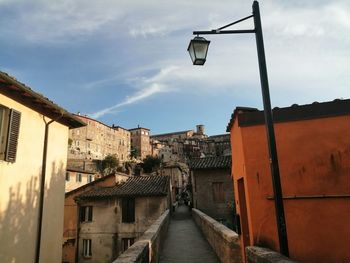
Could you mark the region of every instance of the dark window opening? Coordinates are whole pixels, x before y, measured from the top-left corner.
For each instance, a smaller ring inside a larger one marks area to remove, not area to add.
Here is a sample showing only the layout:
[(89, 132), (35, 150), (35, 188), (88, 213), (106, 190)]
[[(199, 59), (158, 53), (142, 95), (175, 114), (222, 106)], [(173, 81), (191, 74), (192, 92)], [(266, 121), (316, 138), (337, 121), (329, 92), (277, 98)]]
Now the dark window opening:
[(122, 238), (122, 250), (123, 252), (127, 250), (134, 242), (135, 238)]
[(92, 206), (84, 206), (80, 207), (80, 222), (91, 222), (92, 220), (93, 215), (93, 211)]
[(133, 198), (126, 198), (122, 199), (122, 222), (125, 223), (130, 223), (135, 222), (135, 199)]
[(92, 244), (91, 239), (83, 239), (83, 256), (86, 257), (91, 257), (92, 255), (92, 251), (91, 246)]

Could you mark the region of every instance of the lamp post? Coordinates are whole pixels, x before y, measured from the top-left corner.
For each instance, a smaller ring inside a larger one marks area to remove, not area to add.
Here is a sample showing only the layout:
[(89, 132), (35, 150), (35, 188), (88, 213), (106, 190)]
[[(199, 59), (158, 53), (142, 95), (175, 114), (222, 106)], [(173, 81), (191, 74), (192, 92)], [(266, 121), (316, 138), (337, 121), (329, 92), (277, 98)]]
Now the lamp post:
[[(284, 255), (289, 256), (288, 244), (284, 210), (278, 161), (276, 143), (273, 122), (270, 98), (267, 72), (264, 47), (259, 6), (258, 1), (254, 1), (252, 6), (253, 14), (214, 30), (208, 31), (194, 31), (192, 35), (197, 35), (189, 44), (188, 49), (194, 65), (204, 65), (206, 58), (208, 47), (210, 42), (198, 35), (221, 34), (234, 34), (255, 33), (257, 49), (260, 78), (262, 93), (266, 129), (270, 161), (270, 167), (271, 171), (274, 195), (274, 199), (280, 251)], [(222, 30), (233, 25), (241, 22), (250, 18), (253, 18), (255, 28), (247, 30)]]

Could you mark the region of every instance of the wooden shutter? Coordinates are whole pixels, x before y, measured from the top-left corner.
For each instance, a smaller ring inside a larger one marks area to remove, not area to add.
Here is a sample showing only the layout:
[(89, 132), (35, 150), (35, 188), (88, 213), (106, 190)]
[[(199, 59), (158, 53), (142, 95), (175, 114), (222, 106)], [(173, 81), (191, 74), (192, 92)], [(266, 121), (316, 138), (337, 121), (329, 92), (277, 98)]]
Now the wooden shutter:
[(128, 211), (129, 217), (129, 222), (135, 222), (135, 199), (129, 199), (128, 202), (129, 200), (128, 204), (129, 203), (128, 207), (129, 213)]
[(127, 221), (128, 217), (127, 213), (128, 209), (128, 200), (123, 198), (122, 201), (122, 222), (129, 222)]
[(85, 207), (80, 207), (79, 211), (80, 215), (79, 214), (80, 218), (80, 222), (84, 222), (85, 220)]
[(122, 222), (126, 223), (130, 223), (135, 221), (135, 199), (122, 198)]
[(10, 114), (9, 125), (7, 143), (5, 159), (5, 161), (11, 162), (15, 162), (16, 161), (16, 157), (18, 141), (20, 125), (21, 113), (13, 109), (11, 109)]
[(93, 212), (93, 208), (94, 207), (90, 206), (88, 208), (88, 221), (92, 221)]
[(221, 182), (213, 182), (212, 185), (213, 196), (213, 200), (214, 202), (218, 202), (220, 203), (225, 201), (225, 196), (224, 192), (223, 183)]

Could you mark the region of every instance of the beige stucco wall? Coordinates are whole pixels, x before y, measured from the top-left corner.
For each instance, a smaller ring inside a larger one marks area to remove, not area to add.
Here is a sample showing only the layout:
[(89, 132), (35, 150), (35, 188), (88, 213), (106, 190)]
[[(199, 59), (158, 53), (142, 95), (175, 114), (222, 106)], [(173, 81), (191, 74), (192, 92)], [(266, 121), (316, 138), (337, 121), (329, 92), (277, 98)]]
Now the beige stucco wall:
[[(67, 192), (71, 191), (88, 183), (90, 183), (88, 180), (89, 175), (93, 176), (92, 177), (92, 181), (96, 180), (95, 179), (95, 175), (93, 174), (89, 174), (81, 172), (71, 171), (66, 171), (66, 173), (69, 173), (69, 181), (65, 181), (65, 192)], [(80, 182), (76, 180), (77, 178), (77, 174), (80, 173), (81, 175), (81, 180)]]
[[(0, 262), (5, 263), (10, 262), (21, 263), (34, 262), (37, 230), (39, 187), (42, 162), (45, 124), (42, 115), (11, 99), (0, 94), (0, 103), (6, 107), (13, 108), (21, 112), (21, 119), (16, 162), (12, 163), (0, 161)], [(61, 262), (62, 237), (63, 225), (63, 213), (65, 176), (68, 134), (68, 127), (57, 123), (50, 124), (44, 206), (44, 214), (42, 236), (41, 262)]]

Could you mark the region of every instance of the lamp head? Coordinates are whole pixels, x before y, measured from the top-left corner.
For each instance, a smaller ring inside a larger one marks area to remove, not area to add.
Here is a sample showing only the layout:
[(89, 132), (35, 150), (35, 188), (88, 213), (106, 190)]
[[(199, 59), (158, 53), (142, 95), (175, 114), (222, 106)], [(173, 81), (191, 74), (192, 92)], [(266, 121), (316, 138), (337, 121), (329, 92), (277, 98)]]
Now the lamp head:
[(196, 36), (195, 38), (190, 41), (187, 51), (188, 51), (192, 60), (194, 66), (195, 65), (204, 65), (206, 59), (208, 48), (210, 41), (209, 41), (202, 37)]

